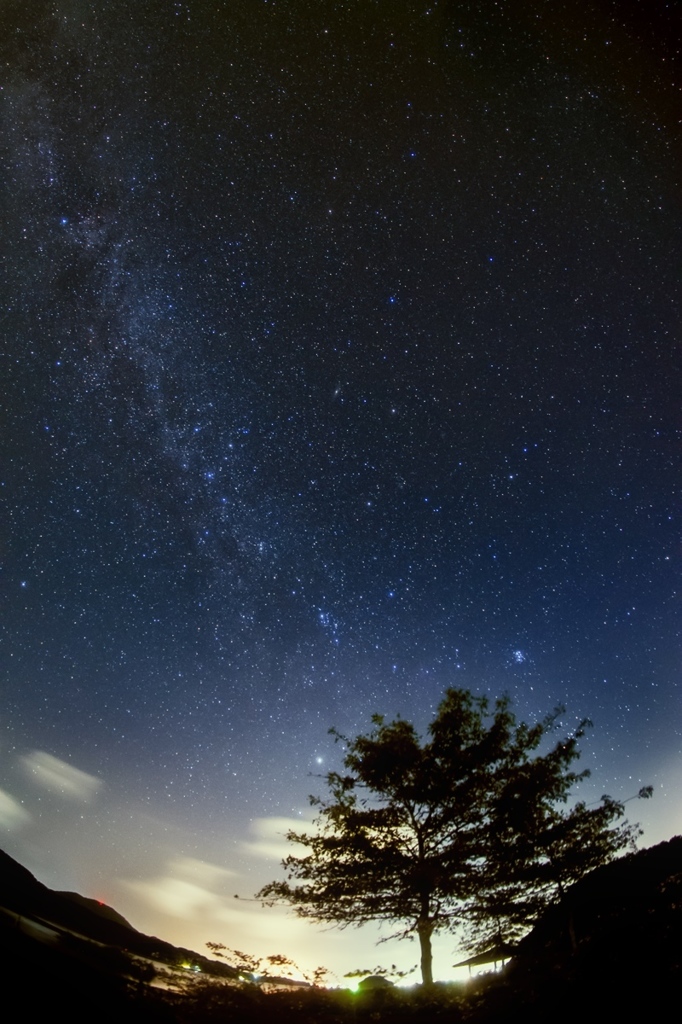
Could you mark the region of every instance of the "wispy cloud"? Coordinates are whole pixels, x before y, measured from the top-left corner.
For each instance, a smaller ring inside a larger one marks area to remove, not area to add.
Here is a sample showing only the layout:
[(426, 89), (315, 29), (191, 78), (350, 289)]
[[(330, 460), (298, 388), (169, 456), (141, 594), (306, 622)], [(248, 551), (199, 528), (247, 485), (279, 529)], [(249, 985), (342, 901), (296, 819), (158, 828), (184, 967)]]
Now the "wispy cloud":
[[(311, 969), (326, 958), (340, 961), (348, 971), (359, 962), (373, 957), (374, 932), (368, 938), (353, 940), (349, 963), (343, 957), (349, 941), (343, 934), (322, 934), (308, 922), (297, 918), (287, 906), (265, 907), (251, 895), (276, 869), (274, 864), (263, 861), (258, 865), (265, 877), (256, 878), (258, 871), (251, 856), (246, 872), (230, 870), (195, 858), (179, 855), (170, 857), (166, 856), (160, 863), (158, 873), (146, 878), (120, 879), (117, 884), (122, 890), (122, 911), (138, 927), (190, 948), (200, 949), (207, 940), (223, 942), (227, 947), (246, 950), (257, 954), (284, 953)], [(258, 819), (251, 826), (252, 846), (258, 848), (259, 856), (279, 859), (286, 848), (285, 832), (291, 828), (306, 829), (309, 823), (301, 818), (274, 817)]]
[(296, 845), (288, 841), (286, 837), (289, 831), (299, 832), (304, 831), (310, 832), (314, 828), (310, 822), (298, 818), (276, 817), (264, 817), (254, 819), (250, 827), (250, 832), (253, 838), (244, 842), (243, 846), (249, 854), (266, 859), (280, 861), (287, 856), (296, 852)]
[(188, 881), (210, 888), (218, 886), (229, 878), (235, 876), (236, 872), (195, 858), (181, 856), (171, 860), (168, 864), (168, 870), (172, 875), (181, 877)]
[(215, 907), (216, 895), (210, 890), (171, 876), (165, 876), (160, 878), (147, 881), (125, 881), (125, 886), (132, 891), (150, 907), (165, 914), (189, 920), (211, 914)]
[(20, 828), (31, 820), (31, 816), (19, 802), (7, 792), (0, 790), (0, 828), (12, 831)]
[(180, 856), (171, 860), (166, 864), (166, 875), (150, 880), (128, 881), (122, 883), (153, 909), (173, 916), (189, 920), (209, 916), (215, 916), (216, 908), (225, 900), (219, 891), (235, 873), (227, 869), (193, 858)]
[(61, 760), (46, 752), (36, 750), (20, 759), (26, 773), (37, 783), (52, 792), (83, 802), (90, 802), (102, 785), (101, 780)]

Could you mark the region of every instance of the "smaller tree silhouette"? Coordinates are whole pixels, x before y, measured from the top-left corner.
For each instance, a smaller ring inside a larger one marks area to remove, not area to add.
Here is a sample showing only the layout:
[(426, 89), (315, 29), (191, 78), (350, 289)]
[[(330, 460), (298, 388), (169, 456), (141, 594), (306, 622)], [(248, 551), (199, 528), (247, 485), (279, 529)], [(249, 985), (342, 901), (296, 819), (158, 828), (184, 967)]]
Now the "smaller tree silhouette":
[(293, 978), (297, 973), (306, 981), (313, 985), (320, 987), (331, 974), (328, 968), (320, 965), (311, 972), (302, 971), (295, 961), (283, 954), (274, 954), (263, 957), (257, 957), (239, 950), (230, 948), (222, 943), (207, 941), (206, 946), (215, 956), (232, 961), (229, 965), (242, 974), (252, 976), (265, 975), (275, 971), (280, 977)]

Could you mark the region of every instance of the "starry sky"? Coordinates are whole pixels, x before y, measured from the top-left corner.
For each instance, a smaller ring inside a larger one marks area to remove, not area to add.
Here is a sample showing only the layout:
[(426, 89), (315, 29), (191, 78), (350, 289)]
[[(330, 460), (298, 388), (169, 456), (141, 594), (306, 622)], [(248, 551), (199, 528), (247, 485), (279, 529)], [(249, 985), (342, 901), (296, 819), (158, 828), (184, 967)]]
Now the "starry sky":
[(287, 824), (308, 819), (307, 794), (325, 789), (320, 775), (341, 763), (329, 726), (351, 735), (369, 729), (371, 713), (402, 714), (424, 729), (448, 685), (511, 696), (519, 716), (533, 721), (563, 703), (565, 729), (590, 716), (582, 763), (594, 772), (582, 795), (627, 797), (649, 782), (655, 799), (631, 807), (651, 843), (681, 831), (680, 567), (679, 10), (663, 0), (430, 0), (4, 0), (0, 9), (2, 218), (0, 521), (0, 842), (47, 884), (105, 898), (142, 929), (199, 948), (208, 938), (257, 953), (292, 952), (304, 962), (348, 969), (383, 955), (354, 933), (325, 933), (231, 896), (248, 896), (276, 874)]

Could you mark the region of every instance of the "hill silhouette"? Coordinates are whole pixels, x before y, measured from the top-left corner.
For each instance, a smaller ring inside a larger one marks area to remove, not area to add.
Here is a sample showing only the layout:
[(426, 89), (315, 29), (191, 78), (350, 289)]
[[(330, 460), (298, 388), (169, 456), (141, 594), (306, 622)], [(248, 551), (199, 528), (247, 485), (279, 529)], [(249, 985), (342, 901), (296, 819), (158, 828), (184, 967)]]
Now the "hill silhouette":
[(508, 968), (480, 993), (477, 1019), (495, 1021), (502, 1011), (529, 1024), (551, 1020), (557, 1024), (602, 1020), (621, 1014), (624, 1021), (650, 1015), (653, 1009), (663, 1011), (677, 1001), (682, 981), (682, 837), (678, 837), (621, 858), (594, 870), (571, 887), (560, 902), (547, 909), (531, 932), (519, 944)]
[(106, 1024), (125, 1020), (129, 1024), (174, 1021), (171, 1006), (155, 996), (147, 984), (160, 972), (182, 972), (182, 966), (189, 964), (199, 969), (203, 976), (232, 981), (238, 979), (238, 971), (226, 964), (218, 963), (202, 955), (137, 931), (113, 908), (77, 893), (52, 891), (5, 853), (0, 850), (0, 949), (18, 1014), (29, 1019), (51, 1018), (60, 1010), (72, 1024), (90, 1024), (94, 1020)]
[(136, 956), (172, 966), (188, 962), (200, 967), (202, 971), (221, 977), (237, 977), (239, 973), (228, 965), (219, 963), (203, 955), (182, 947), (177, 947), (159, 938), (145, 935), (133, 928), (125, 918), (112, 908), (98, 901), (76, 893), (55, 891), (42, 884), (25, 868), (4, 852), (0, 850), (0, 907), (22, 917), (109, 947), (120, 949)]

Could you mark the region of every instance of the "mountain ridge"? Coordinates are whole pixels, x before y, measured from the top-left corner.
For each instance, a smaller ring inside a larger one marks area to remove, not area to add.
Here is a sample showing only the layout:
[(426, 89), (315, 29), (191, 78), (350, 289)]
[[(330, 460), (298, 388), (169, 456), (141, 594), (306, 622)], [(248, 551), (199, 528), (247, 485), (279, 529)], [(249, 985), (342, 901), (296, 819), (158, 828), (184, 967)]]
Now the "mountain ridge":
[(184, 962), (190, 962), (206, 973), (223, 977), (237, 978), (240, 974), (236, 969), (184, 947), (177, 947), (165, 940), (139, 932), (116, 910), (97, 900), (73, 892), (53, 890), (43, 884), (26, 868), (0, 849), (0, 906), (21, 918), (29, 918), (95, 942), (171, 966)]

